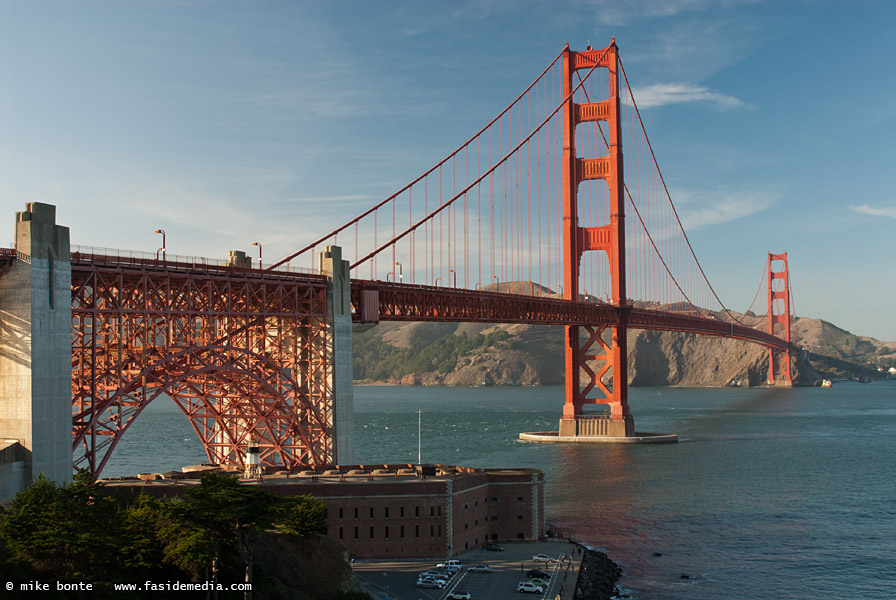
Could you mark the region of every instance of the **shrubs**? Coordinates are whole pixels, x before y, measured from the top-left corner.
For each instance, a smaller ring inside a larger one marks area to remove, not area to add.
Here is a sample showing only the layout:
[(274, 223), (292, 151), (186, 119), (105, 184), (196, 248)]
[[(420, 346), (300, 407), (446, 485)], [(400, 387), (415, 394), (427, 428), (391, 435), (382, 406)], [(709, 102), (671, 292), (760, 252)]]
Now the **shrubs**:
[(486, 335), (478, 334), (471, 337), (462, 332), (457, 335), (450, 333), (432, 342), (425, 341), (418, 338), (412, 340), (409, 348), (400, 348), (383, 341), (376, 331), (357, 333), (353, 336), (353, 375), (355, 379), (366, 379), (378, 381), (395, 380), (409, 374), (435, 371), (443, 375), (455, 369), (461, 357), (474, 352), (480, 354), (505, 342), (510, 336), (504, 329), (495, 329)]

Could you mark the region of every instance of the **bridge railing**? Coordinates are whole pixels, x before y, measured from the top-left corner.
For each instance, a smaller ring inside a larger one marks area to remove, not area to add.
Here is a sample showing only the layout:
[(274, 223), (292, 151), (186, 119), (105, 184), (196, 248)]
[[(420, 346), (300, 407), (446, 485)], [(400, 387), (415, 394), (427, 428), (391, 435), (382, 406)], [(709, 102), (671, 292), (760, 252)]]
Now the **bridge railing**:
[[(73, 256), (77, 256), (78, 260), (89, 262), (115, 262), (121, 264), (142, 265), (151, 264), (168, 267), (179, 267), (212, 269), (235, 268), (248, 271), (264, 269), (258, 266), (248, 267), (236, 267), (226, 260), (205, 257), (177, 255), (168, 253), (150, 252), (134, 250), (78, 245), (71, 245), (70, 250)], [(302, 274), (318, 274), (317, 270), (308, 268), (296, 267), (285, 264), (276, 268), (275, 272)]]

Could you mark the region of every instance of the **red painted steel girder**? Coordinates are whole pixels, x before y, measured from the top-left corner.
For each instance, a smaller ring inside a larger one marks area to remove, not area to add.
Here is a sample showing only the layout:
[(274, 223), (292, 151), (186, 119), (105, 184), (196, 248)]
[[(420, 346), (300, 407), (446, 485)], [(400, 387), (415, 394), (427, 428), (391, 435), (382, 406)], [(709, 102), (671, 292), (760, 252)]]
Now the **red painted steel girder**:
[(360, 322), (365, 311), (362, 305), (362, 291), (376, 292), (379, 320), (400, 321), (435, 321), (513, 323), (533, 323), (561, 325), (578, 324), (607, 324), (615, 321), (617, 308), (606, 304), (573, 302), (555, 298), (511, 294), (363, 280), (352, 280), (353, 319)]
[(772, 348), (785, 349), (791, 346), (788, 342), (765, 332), (738, 324), (712, 318), (691, 316), (646, 309), (630, 309), (628, 319), (628, 323), (630, 328), (676, 331), (721, 336), (753, 342)]
[(352, 280), (352, 304), (354, 321), (363, 322), (362, 291), (373, 292), (376, 298), (378, 319), (385, 321), (435, 321), (458, 322), (521, 323), (584, 326), (611, 326), (618, 322), (618, 315), (623, 312), (627, 314), (627, 322), (630, 328), (677, 331), (721, 336), (749, 341), (782, 350), (788, 346), (786, 341), (762, 331), (712, 318), (683, 315), (658, 310), (621, 308), (608, 304), (572, 301), (550, 297), (517, 295), (502, 293), (364, 280)]
[(286, 273), (270, 273), (222, 266), (76, 254), (72, 255), (72, 353), (73, 437), (76, 466), (88, 466), (97, 477), (126, 430), (149, 403), (163, 393), (171, 397), (189, 419), (213, 464), (243, 464), (249, 439), (260, 446), (262, 464), (290, 467), (298, 465), (319, 466), (327, 462), (333, 417), (327, 403), (326, 283), (323, 277)]

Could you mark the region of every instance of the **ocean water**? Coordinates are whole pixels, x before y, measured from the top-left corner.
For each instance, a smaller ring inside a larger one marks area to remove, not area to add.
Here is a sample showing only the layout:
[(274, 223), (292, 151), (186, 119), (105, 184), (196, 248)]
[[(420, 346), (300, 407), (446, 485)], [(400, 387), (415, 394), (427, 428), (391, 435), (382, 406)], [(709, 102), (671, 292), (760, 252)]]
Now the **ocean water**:
[[(518, 441), (518, 432), (556, 429), (562, 403), (562, 387), (449, 388), (355, 387), (355, 425), (358, 462), (371, 464), (417, 462), (419, 409), (422, 419), (422, 461), (485, 467), (536, 467), (545, 471), (547, 520), (575, 534), (576, 538), (606, 550), (625, 570), (621, 584), (635, 600), (800, 599), (891, 599), (896, 593), (896, 380), (866, 384), (837, 383), (833, 388), (757, 389), (631, 388), (630, 401), (637, 430), (678, 434), (681, 442), (671, 445), (538, 444)], [(171, 470), (206, 459), (186, 417), (169, 401), (158, 401), (144, 411), (121, 441), (104, 472), (104, 476)]]

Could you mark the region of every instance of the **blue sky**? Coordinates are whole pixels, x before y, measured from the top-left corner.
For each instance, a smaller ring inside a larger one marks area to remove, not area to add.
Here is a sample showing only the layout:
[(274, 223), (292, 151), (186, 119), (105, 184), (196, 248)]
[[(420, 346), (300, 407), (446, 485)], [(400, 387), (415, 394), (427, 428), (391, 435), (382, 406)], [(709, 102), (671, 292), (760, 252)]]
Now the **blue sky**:
[(888, 2), (769, 1), (571, 1), (480, 0), (471, 2), (29, 1), (0, 0), (0, 203), (12, 241), (14, 213), (30, 200), (56, 204), (58, 222), (70, 226), (73, 244), (155, 251), (160, 241), (154, 229), (166, 229), (170, 253), (219, 257), (262, 240), (266, 259), (283, 256), (410, 181), (466, 139), (512, 100), (569, 42), (572, 48), (604, 47), (614, 35), (663, 172), (701, 263), (725, 304), (743, 311), (755, 293), (769, 251), (788, 251), (797, 313), (830, 321), (857, 334), (896, 342), (896, 289), (894, 239), (896, 231), (896, 62), (892, 45), (896, 6)]

